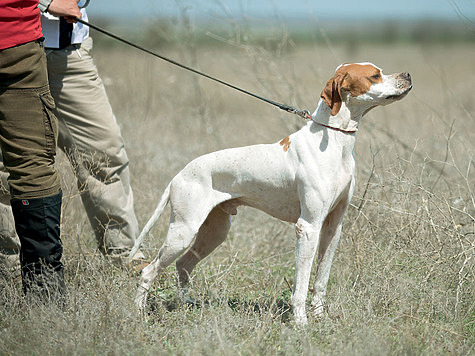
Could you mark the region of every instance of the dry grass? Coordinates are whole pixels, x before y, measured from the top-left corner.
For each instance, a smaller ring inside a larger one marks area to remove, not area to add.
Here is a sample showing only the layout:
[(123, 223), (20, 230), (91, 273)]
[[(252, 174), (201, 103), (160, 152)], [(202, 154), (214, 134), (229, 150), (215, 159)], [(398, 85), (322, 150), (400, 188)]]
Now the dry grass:
[[(197, 268), (192, 279), (192, 293), (203, 305), (199, 308), (184, 307), (175, 297), (175, 269), (170, 267), (159, 279), (152, 293), (153, 309), (147, 322), (137, 318), (132, 304), (137, 278), (105, 261), (97, 251), (67, 164), (62, 164), (66, 196), (62, 230), (71, 304), (64, 313), (47, 308), (32, 309), (22, 303), (18, 283), (0, 279), (0, 354), (374, 354), (473, 354), (475, 350), (474, 257), (475, 208), (474, 185), (475, 124), (473, 46), (425, 47), (411, 45), (352, 48), (318, 46), (270, 52), (256, 46), (221, 46), (217, 48), (195, 48), (163, 49), (161, 53), (273, 99), (309, 109), (315, 108), (322, 86), (339, 63), (370, 60), (387, 72), (410, 71), (415, 88), (402, 102), (372, 111), (361, 124), (355, 151), (357, 162), (357, 189), (345, 220), (343, 234), (330, 276), (327, 314), (304, 330), (293, 328), (288, 311), (293, 272), (295, 237), (293, 227), (255, 211), (243, 208), (234, 220), (227, 242)], [(187, 162), (201, 154), (227, 147), (277, 141), (303, 124), (299, 119), (238, 93), (123, 47), (106, 52), (96, 51), (95, 56), (128, 147), (138, 217), (141, 227), (148, 220), (165, 185)], [(168, 218), (163, 217), (143, 245), (149, 258), (154, 257), (164, 237)]]

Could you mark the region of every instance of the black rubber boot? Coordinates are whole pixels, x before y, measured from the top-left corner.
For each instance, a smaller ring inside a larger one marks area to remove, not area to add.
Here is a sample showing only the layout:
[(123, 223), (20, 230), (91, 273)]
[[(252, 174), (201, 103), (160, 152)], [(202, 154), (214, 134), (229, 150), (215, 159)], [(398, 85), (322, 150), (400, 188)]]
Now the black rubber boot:
[(23, 289), (26, 296), (38, 297), (42, 301), (63, 304), (66, 290), (64, 280), (63, 264), (61, 263), (62, 245), (60, 238), (60, 224), (62, 193), (50, 197), (29, 199), (12, 199), (11, 204), (15, 222), (15, 227), (21, 243), (20, 258)]

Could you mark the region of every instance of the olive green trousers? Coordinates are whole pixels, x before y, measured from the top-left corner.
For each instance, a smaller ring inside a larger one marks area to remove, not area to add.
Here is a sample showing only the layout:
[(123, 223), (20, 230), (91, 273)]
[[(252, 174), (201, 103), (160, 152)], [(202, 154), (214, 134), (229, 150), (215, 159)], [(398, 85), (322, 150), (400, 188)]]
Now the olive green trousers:
[(0, 145), (3, 157), (3, 162), (9, 174), (8, 180), (11, 199), (23, 199), (48, 197), (60, 193), (60, 181), (54, 165), (55, 159), (58, 128), (57, 120), (52, 111), (55, 105), (49, 89), (45, 54), (43, 48), (42, 42), (34, 41), (26, 44), (6, 49), (0, 51)]
[[(5, 204), (9, 204), (10, 199), (17, 200), (52, 197), (60, 193), (60, 182), (55, 166), (56, 143), (58, 136), (58, 122), (53, 112), (55, 105), (49, 89), (45, 54), (42, 41), (34, 41), (0, 51), (0, 144), (3, 163), (9, 175), (3, 174), (0, 181), (0, 196)], [(19, 240), (15, 233), (13, 218), (9, 205), (1, 204), (0, 215), (0, 233), (2, 237), (0, 245), (9, 252), (5, 254), (0, 253), (0, 265), (3, 261), (7, 265), (18, 265), (18, 252), (20, 248)]]

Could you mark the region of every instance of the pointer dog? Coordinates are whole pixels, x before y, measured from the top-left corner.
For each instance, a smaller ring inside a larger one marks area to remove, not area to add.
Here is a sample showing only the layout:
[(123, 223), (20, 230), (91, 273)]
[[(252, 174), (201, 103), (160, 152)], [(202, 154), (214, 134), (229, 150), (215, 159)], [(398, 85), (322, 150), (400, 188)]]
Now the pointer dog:
[(167, 187), (153, 215), (142, 231), (129, 257), (134, 255), (143, 239), (158, 219), (169, 201), (171, 208), (170, 223), (166, 239), (157, 256), (143, 271), (135, 301), (142, 312), (145, 308), (148, 291), (153, 281), (162, 270), (187, 251), (176, 263), (180, 286), (186, 288), (189, 276), (196, 265), (224, 241), (230, 227), (230, 216), (237, 214), (237, 207), (243, 205), (253, 207), (284, 221), (295, 223), (297, 237), (295, 275), (291, 301), (295, 322), (299, 324), (307, 324), (305, 305), (313, 261), (318, 250), (318, 262), (311, 306), (314, 317), (323, 313), (324, 299), (332, 261), (340, 237), (343, 217), (352, 197), (355, 181), (355, 163), (353, 151), (359, 121), (371, 108), (392, 103), (403, 98), (412, 88), (410, 73), (384, 75), (381, 69), (371, 63), (341, 64), (323, 89), (319, 103), (308, 124), (298, 131), (277, 143), (256, 145), (222, 150), (199, 157), (191, 162), (175, 176)]

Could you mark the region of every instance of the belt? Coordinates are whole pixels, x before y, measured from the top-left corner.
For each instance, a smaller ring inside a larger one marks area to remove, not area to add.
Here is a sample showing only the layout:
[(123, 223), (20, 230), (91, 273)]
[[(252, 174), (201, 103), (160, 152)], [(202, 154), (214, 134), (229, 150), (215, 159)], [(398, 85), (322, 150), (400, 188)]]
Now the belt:
[(75, 50), (80, 48), (81, 47), (81, 43), (77, 43), (75, 44), (71, 44), (68, 46), (60, 48), (52, 47), (45, 47), (44, 49), (48, 51), (61, 50)]

